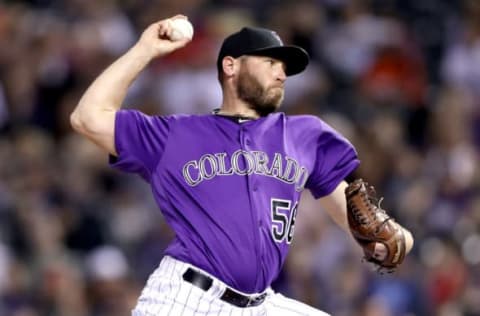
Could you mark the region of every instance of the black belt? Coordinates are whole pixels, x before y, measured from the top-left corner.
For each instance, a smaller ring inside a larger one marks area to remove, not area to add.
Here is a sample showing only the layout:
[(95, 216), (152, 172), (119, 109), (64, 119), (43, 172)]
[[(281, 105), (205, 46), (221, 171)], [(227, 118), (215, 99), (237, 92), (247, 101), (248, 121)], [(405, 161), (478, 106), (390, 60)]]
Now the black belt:
[[(266, 292), (256, 296), (250, 296), (244, 295), (233, 290), (227, 287), (222, 295), (220, 299), (235, 306), (244, 308), (245, 307), (253, 306), (257, 306), (263, 303), (266, 297)], [(188, 282), (204, 290), (204, 291), (208, 291), (212, 285), (213, 279), (206, 275), (191, 268), (188, 268), (186, 272), (183, 275), (183, 279)]]

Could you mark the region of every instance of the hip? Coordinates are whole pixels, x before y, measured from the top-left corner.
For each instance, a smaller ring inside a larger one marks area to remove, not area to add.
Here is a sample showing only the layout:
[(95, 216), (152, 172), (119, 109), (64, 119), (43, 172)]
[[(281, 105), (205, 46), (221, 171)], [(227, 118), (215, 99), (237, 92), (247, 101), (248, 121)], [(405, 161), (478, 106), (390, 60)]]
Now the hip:
[(141, 294), (136, 307), (132, 312), (132, 316), (174, 315), (207, 316), (220, 315), (271, 316), (275, 315), (294, 316), (304, 315), (309, 316), (328, 316), (328, 314), (307, 305), (274, 292), (271, 288), (267, 288), (264, 292), (251, 294), (243, 293), (230, 287), (217, 278), (202, 270), (192, 265), (173, 258), (169, 256), (165, 256), (158, 267), (150, 276)]

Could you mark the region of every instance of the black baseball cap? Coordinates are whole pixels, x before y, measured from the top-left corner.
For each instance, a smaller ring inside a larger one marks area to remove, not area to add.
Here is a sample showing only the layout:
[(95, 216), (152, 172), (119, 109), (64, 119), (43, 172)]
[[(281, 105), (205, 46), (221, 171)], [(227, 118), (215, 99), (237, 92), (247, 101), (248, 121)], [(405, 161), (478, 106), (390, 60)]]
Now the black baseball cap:
[(232, 34), (225, 39), (221, 47), (217, 60), (217, 68), (220, 73), (222, 70), (222, 61), (225, 56), (230, 56), (236, 58), (243, 55), (268, 56), (283, 61), (286, 66), (286, 75), (289, 76), (297, 74), (303, 71), (309, 63), (309, 55), (304, 49), (298, 46), (290, 45), (284, 45), (279, 36), (273, 31), (268, 29), (255, 27), (244, 27), (238, 32)]

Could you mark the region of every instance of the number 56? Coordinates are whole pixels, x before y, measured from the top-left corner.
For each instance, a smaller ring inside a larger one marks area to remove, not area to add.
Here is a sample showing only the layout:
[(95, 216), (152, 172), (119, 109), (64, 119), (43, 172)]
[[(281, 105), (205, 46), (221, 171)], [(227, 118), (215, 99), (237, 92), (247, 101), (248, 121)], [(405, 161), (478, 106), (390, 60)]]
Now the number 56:
[(272, 198), (271, 201), (272, 230), (271, 231), (273, 239), (280, 244), (284, 239), (289, 245), (292, 241), (294, 232), (295, 219), (297, 214), (298, 202), (296, 203), (290, 211), (291, 204), (292, 204), (290, 200), (285, 200)]

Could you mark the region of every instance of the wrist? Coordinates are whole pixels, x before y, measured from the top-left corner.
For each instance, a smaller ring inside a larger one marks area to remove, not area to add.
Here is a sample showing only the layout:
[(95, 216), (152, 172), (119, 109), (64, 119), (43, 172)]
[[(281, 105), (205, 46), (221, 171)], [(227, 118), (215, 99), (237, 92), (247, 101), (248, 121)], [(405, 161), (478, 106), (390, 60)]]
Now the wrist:
[(402, 228), (405, 238), (406, 253), (409, 253), (413, 247), (414, 243), (414, 240), (412, 235), (409, 231), (404, 228)]
[(127, 52), (133, 55), (135, 59), (140, 60), (148, 64), (155, 56), (153, 49), (150, 45), (146, 45), (142, 42), (138, 42)]

